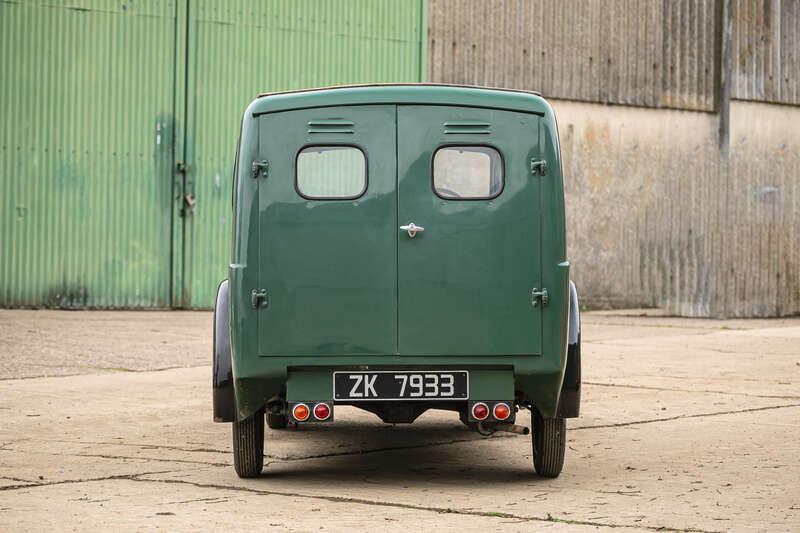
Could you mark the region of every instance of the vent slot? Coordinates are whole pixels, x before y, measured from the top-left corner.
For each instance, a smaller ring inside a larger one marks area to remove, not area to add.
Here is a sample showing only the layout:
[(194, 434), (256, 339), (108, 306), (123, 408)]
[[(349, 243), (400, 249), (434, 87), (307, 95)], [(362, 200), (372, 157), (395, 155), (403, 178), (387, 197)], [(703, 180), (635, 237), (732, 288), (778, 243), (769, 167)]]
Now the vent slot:
[(354, 122), (341, 119), (321, 119), (308, 122), (308, 134), (329, 133), (337, 133), (354, 134)]
[(471, 121), (452, 121), (443, 123), (443, 130), (444, 134), (490, 134), (491, 132), (490, 128), (491, 124), (490, 123)]

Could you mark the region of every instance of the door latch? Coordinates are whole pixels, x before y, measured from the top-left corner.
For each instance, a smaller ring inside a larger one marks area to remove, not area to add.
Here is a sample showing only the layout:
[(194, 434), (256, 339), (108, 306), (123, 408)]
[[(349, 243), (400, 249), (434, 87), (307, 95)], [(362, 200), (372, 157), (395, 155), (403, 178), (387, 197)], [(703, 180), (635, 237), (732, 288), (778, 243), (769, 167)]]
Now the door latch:
[(531, 292), (531, 303), (534, 308), (541, 306), (543, 307), (549, 305), (549, 294), (546, 288), (539, 289), (533, 288)]
[(185, 205), (184, 212), (186, 211), (186, 207), (193, 215), (196, 210), (196, 197), (191, 193), (189, 193), (184, 196), (184, 203)]
[(530, 164), (530, 168), (532, 175), (537, 176), (543, 176), (546, 174), (547, 164), (545, 160), (532, 159)]
[(266, 289), (262, 289), (256, 290), (255, 289), (251, 291), (251, 304), (254, 309), (264, 308), (268, 306), (267, 291)]
[(406, 231), (410, 238), (414, 238), (417, 233), (425, 232), (425, 228), (420, 226), (416, 226), (413, 222), (408, 223), (410, 224), (400, 226), (400, 231)]
[(267, 177), (268, 173), (268, 169), (269, 165), (267, 160), (260, 160), (258, 161), (253, 161), (252, 166), (252, 177), (255, 179), (259, 177)]

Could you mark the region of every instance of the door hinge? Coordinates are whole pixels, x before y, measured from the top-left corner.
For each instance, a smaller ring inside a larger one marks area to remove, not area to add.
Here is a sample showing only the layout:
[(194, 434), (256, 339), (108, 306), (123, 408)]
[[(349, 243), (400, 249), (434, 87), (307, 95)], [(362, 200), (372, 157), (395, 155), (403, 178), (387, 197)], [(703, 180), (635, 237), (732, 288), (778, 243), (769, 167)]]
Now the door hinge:
[(532, 175), (537, 176), (543, 176), (546, 174), (547, 164), (545, 160), (532, 159), (530, 163), (530, 168)]
[(539, 289), (533, 288), (531, 292), (531, 303), (533, 307), (537, 307), (541, 304), (542, 307), (549, 305), (549, 294), (546, 288)]
[(268, 169), (269, 165), (267, 160), (261, 160), (259, 161), (254, 161), (252, 164), (252, 177), (255, 179), (259, 177), (267, 177), (268, 173)]
[(251, 291), (251, 304), (254, 309), (264, 308), (268, 306), (267, 291), (266, 289), (262, 289), (256, 290), (255, 289)]

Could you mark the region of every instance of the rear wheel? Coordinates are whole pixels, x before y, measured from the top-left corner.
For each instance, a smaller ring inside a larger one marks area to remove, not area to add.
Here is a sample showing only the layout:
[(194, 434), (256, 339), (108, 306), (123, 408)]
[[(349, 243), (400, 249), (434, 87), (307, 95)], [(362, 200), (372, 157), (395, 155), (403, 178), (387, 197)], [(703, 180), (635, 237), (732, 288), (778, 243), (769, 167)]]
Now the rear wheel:
[(233, 421), (232, 427), (234, 462), (234, 467), (238, 476), (242, 478), (250, 478), (260, 476), (263, 466), (264, 432), (264, 413), (262, 409), (252, 416), (240, 421)]
[(562, 470), (564, 460), (566, 444), (566, 422), (564, 418), (544, 418), (534, 411), (533, 416), (533, 436), (532, 440), (534, 469), (539, 476), (551, 478), (558, 477)]
[(267, 426), (271, 429), (285, 429), (288, 424), (288, 419), (286, 415), (279, 413), (267, 413)]

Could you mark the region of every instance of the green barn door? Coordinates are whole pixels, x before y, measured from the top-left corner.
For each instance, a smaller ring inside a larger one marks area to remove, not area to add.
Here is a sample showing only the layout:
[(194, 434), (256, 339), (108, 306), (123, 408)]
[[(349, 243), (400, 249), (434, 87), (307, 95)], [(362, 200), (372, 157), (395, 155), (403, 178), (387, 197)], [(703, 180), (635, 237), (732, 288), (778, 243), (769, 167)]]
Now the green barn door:
[(171, 1), (110, 2), (102, 0), (83, 0), (79, 2), (0, 2), (0, 106), (3, 110), (0, 143), (0, 306), (97, 307), (167, 307), (170, 303), (171, 212), (175, 78), (175, 29), (177, 6)]
[(401, 225), (415, 224), (425, 230), (398, 232), (398, 323), (399, 349), (402, 354), (495, 355), (537, 354), (541, 352), (541, 310), (532, 305), (531, 290), (540, 286), (540, 178), (531, 174), (531, 159), (538, 154), (538, 116), (497, 110), (452, 107), (398, 106), (398, 215)]
[(205, 308), (213, 306), (219, 282), (227, 277), (232, 229), (231, 195), (233, 169), (242, 111), (263, 86), (264, 73), (253, 66), (255, 45), (262, 40), (262, 29), (247, 22), (252, 16), (253, 4), (242, 0), (219, 2), (208, 0), (184, 0), (184, 19), (179, 26), (186, 43), (184, 64), (178, 65), (180, 73), (186, 80), (184, 99), (180, 105), (185, 106), (183, 134), (177, 156), (185, 166), (179, 175), (181, 192), (175, 196), (176, 223), (174, 234), (175, 259), (173, 305), (177, 307)]
[(350, 106), (291, 111), (264, 115), (259, 120), (259, 159), (268, 162), (267, 176), (258, 177), (258, 235), (260, 246), (258, 261), (260, 288), (266, 292), (267, 306), (259, 310), (259, 352), (263, 355), (306, 355), (393, 354), (396, 349), (397, 209), (395, 143), (395, 106)]
[(186, 81), (185, 100), (179, 98), (178, 107), (185, 110), (177, 158), (187, 164), (179, 191), (174, 198), (177, 215), (174, 231), (175, 260), (173, 305), (180, 307), (212, 307), (218, 283), (227, 276), (231, 237), (231, 180), (241, 117), (244, 107), (259, 93), (342, 84), (423, 81), (425, 73), (426, 26), (424, 22), (425, 5), (422, 0), (338, 0), (334, 2), (316, 1), (182, 0), (183, 18), (178, 21), (179, 46), (186, 46), (185, 62), (178, 65), (177, 78)]

